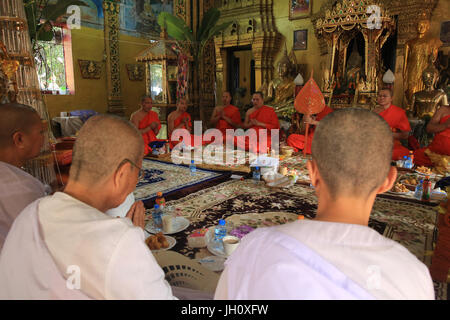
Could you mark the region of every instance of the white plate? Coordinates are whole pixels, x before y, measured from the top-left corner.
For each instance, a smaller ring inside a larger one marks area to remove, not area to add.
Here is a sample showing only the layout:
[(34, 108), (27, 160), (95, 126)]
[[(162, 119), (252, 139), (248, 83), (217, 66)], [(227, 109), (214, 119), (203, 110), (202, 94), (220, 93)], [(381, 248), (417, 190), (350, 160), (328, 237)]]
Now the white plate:
[(430, 176), (430, 178), (432, 178), (436, 176), (436, 174), (432, 172), (433, 173), (428, 174), (420, 172), (416, 170), (415, 171), (416, 173), (423, 176)]
[[(169, 233), (162, 230), (163, 234), (167, 235), (168, 234), (173, 234), (177, 233), (186, 229), (190, 224), (189, 220), (183, 217), (174, 217), (174, 231)], [(148, 232), (154, 234), (158, 233), (155, 229), (153, 223), (153, 219), (149, 219), (149, 222), (146, 224), (145, 229)]]
[[(160, 252), (164, 251), (169, 250), (175, 246), (176, 242), (177, 242), (175, 238), (169, 236), (165, 236), (169, 244), (170, 245), (166, 248), (164, 248), (157, 250), (150, 250), (153, 252)], [(151, 235), (147, 232), (145, 232), (146, 236), (146, 239)]]
[(226, 258), (229, 256), (224, 252), (223, 248), (221, 249), (214, 247), (214, 230), (215, 226), (209, 228), (205, 235), (205, 240), (207, 247), (208, 250), (213, 254), (219, 257)]
[(217, 256), (209, 256), (201, 259), (197, 259), (197, 260), (201, 265), (210, 270), (215, 272), (224, 270), (224, 263), (226, 260), (225, 258)]
[(387, 193), (398, 195), (412, 195), (415, 193), (412, 191), (404, 192), (400, 192), (388, 191)]

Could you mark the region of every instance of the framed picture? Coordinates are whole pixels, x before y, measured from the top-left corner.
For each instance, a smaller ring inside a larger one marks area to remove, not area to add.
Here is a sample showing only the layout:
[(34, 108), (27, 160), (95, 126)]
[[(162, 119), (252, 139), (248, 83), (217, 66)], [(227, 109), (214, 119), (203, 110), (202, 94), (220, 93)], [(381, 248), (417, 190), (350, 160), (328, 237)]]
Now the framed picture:
[(440, 38), (440, 39), (443, 43), (444, 48), (445, 47), (450, 46), (450, 21), (446, 21), (441, 23)]
[(291, 20), (309, 17), (311, 15), (312, 1), (313, 0), (289, 0), (289, 20)]
[(302, 30), (295, 30), (294, 33), (293, 49), (296, 50), (307, 50), (307, 40), (308, 30), (306, 29)]

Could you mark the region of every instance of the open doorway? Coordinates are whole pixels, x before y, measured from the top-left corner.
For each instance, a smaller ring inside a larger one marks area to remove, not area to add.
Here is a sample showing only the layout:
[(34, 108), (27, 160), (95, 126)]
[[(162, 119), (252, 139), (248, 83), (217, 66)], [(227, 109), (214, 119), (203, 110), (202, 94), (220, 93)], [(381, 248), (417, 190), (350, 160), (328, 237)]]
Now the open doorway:
[(227, 55), (228, 59), (227, 68), (228, 68), (227, 73), (228, 77), (227, 82), (227, 86), (231, 92), (233, 99), (233, 104), (237, 106), (241, 110), (246, 109), (247, 106), (251, 104), (251, 98), (252, 94), (255, 90), (255, 63), (250, 45), (246, 46), (234, 47), (227, 49)]

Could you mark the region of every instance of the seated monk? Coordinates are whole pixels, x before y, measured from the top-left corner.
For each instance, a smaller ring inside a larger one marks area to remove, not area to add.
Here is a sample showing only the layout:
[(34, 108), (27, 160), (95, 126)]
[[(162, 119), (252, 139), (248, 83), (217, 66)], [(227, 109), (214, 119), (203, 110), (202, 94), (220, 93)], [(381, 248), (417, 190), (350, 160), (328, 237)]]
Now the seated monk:
[(428, 124), (426, 130), (430, 133), (434, 133), (435, 135), (430, 145), (424, 148), (419, 149), (414, 152), (414, 160), (415, 164), (423, 166), (432, 166), (433, 164), (429, 157), (426, 155), (425, 151), (428, 149), (433, 152), (438, 154), (445, 155), (450, 155), (450, 106), (442, 106), (436, 111), (431, 119)]
[(280, 129), (279, 121), (276, 113), (273, 108), (264, 105), (264, 98), (262, 92), (256, 92), (253, 94), (252, 101), (253, 107), (246, 112), (245, 121), (243, 125), (243, 129), (255, 129), (258, 140), (258, 143), (254, 144), (249, 144), (249, 140), (245, 138), (245, 145), (239, 145), (242, 144), (241, 140), (234, 136), (235, 142), (239, 148), (244, 149), (256, 153), (260, 152), (263, 153), (268, 150), (259, 150), (261, 142), (260, 137), (264, 130), (267, 130), (267, 148), (271, 148), (271, 129)]
[[(168, 136), (170, 144), (172, 150), (176, 145), (182, 141), (188, 146), (196, 146), (195, 137), (192, 133), (192, 125), (190, 113), (186, 112), (187, 108), (187, 102), (185, 98), (180, 98), (177, 103), (177, 109), (168, 115)], [(172, 140), (172, 135), (176, 129), (185, 129), (189, 134), (189, 138), (185, 141), (182, 137), (178, 140)], [(202, 141), (201, 144), (207, 144), (201, 138), (196, 140)]]
[(31, 107), (19, 104), (6, 104), (0, 106), (0, 253), (9, 231), (15, 219), (24, 208), (37, 199), (43, 197), (51, 190), (31, 175), (21, 169), (25, 162), (39, 155), (44, 142), (44, 137), (45, 129), (37, 112)]
[[(326, 106), (321, 112), (316, 115), (305, 115), (303, 123), (306, 124), (308, 123), (314, 127), (310, 127), (308, 134), (308, 141), (306, 153), (311, 155), (311, 146), (314, 134), (315, 126), (327, 115), (334, 111), (330, 107)], [(287, 140), (287, 144), (292, 147), (293, 147), (295, 152), (297, 152), (305, 147), (305, 127), (301, 125), (300, 131), (302, 131), (300, 134), (294, 133), (290, 135)]]
[(161, 141), (156, 137), (161, 127), (161, 124), (157, 113), (151, 110), (152, 108), (152, 98), (149, 96), (143, 96), (141, 99), (140, 109), (131, 115), (130, 120), (133, 124), (141, 133), (144, 141), (145, 147), (145, 156), (152, 151), (149, 144), (154, 141)]
[(234, 129), (239, 128), (242, 124), (240, 113), (238, 108), (231, 104), (231, 99), (232, 99), (231, 95), (229, 91), (224, 91), (222, 98), (223, 106), (217, 106), (214, 110), (210, 121), (213, 126), (221, 131), (225, 140), (226, 134), (226, 129)]
[(377, 113), (384, 118), (391, 128), (393, 132), (394, 144), (392, 160), (396, 160), (403, 159), (403, 157), (409, 155), (410, 150), (401, 145), (400, 140), (403, 139), (407, 139), (411, 130), (410, 124), (408, 119), (404, 110), (392, 104), (393, 94), (390, 88), (384, 88), (379, 91), (377, 99), (378, 106), (373, 111)]

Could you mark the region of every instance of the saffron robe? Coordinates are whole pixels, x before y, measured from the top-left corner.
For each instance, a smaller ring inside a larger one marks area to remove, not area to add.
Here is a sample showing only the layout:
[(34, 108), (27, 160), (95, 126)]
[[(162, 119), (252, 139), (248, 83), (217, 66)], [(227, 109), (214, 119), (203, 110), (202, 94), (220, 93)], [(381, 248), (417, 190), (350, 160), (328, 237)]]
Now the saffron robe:
[[(241, 124), (241, 116), (238, 108), (232, 105), (229, 105), (225, 107), (224, 106), (223, 113), (226, 117), (230, 118), (233, 123), (237, 124)], [(226, 133), (226, 129), (235, 129), (233, 126), (223, 119), (221, 119), (223, 118), (219, 119), (216, 125), (216, 128), (220, 130), (222, 133), (225, 140)]]
[[(425, 154), (425, 150), (429, 148), (432, 152), (444, 155), (450, 155), (450, 128), (448, 128), (443, 131), (436, 133), (430, 145), (424, 148), (419, 149), (414, 152), (414, 161), (417, 165), (426, 166), (432, 166), (433, 164), (429, 157)], [(450, 115), (445, 115), (447, 116), (442, 117), (439, 123), (442, 124), (446, 122), (450, 117)]]
[[(196, 147), (202, 145), (208, 144), (211, 141), (203, 141), (203, 136), (197, 137), (197, 140), (201, 142), (196, 142), (195, 136), (196, 137), (194, 134), (189, 134), (189, 139), (185, 140), (181, 137), (177, 140), (172, 140), (172, 132), (170, 138), (169, 136), (171, 149), (173, 149), (176, 145), (182, 141), (184, 142), (186, 146), (192, 146)], [(192, 123), (190, 114), (186, 112), (183, 113), (174, 120), (174, 128), (175, 128), (179, 125), (180, 125), (184, 118), (187, 118), (189, 126), (192, 128)], [(177, 129), (184, 129), (188, 129), (183, 125), (182, 127)]]
[(261, 139), (265, 136), (263, 134), (265, 130), (267, 133), (267, 148), (271, 148), (271, 129), (279, 129), (280, 127), (278, 118), (273, 108), (263, 105), (262, 107), (254, 111), (249, 115), (249, 120), (254, 119), (265, 124), (266, 124), (266, 128), (259, 126), (253, 126), (249, 128), (255, 130), (257, 139), (257, 143), (250, 143), (248, 137), (241, 139), (237, 136), (233, 136), (235, 145), (240, 149), (248, 151), (255, 153), (264, 153), (268, 150), (260, 150), (262, 147), (260, 139)]
[[(154, 121), (158, 123), (158, 129), (159, 131), (161, 129), (161, 125), (160, 121), (156, 112), (150, 110), (147, 114), (139, 123), (138, 129), (144, 129), (151, 125)], [(149, 147), (150, 142), (157, 141), (161, 140), (157, 138), (156, 135), (152, 129), (151, 129), (145, 133), (142, 134), (145, 146), (145, 156), (153, 150)]]
[[(390, 127), (393, 132), (404, 131), (411, 131), (411, 127), (405, 112), (403, 109), (398, 107), (394, 105), (392, 105), (378, 114), (383, 117)], [(394, 141), (393, 154), (392, 159), (397, 160), (401, 159), (405, 156), (409, 155), (410, 150), (401, 145), (400, 141), (395, 139)]]
[[(287, 144), (292, 147), (294, 148), (294, 152), (297, 152), (305, 147), (305, 135), (301, 134), (290, 134), (287, 140)], [(308, 143), (306, 151), (307, 154), (311, 154), (311, 144), (313, 139), (315, 128), (315, 126), (311, 127), (310, 125), (310, 129), (308, 135)], [(320, 121), (327, 115), (334, 111), (330, 107), (326, 106), (325, 107), (321, 112), (317, 114), (316, 119), (316, 121)]]

